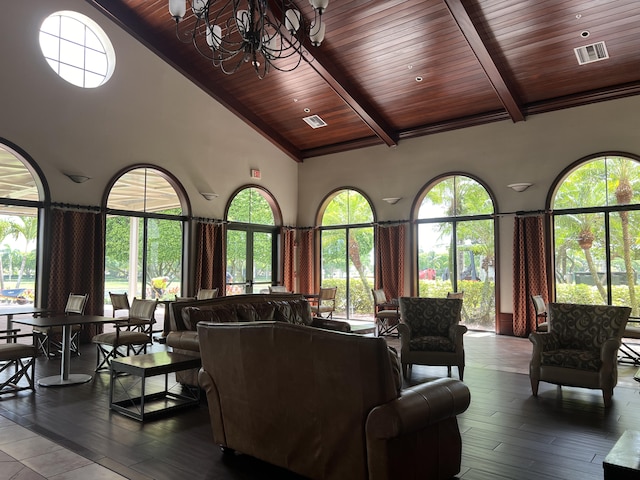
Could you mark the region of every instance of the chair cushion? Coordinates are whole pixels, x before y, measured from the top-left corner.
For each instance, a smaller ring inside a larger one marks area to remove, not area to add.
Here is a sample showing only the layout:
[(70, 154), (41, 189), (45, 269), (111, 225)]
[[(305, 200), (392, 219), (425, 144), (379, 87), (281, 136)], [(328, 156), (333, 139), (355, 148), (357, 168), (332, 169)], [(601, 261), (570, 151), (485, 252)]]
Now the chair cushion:
[(542, 352), (541, 364), (547, 366), (556, 366), (560, 367), (591, 371), (598, 371), (602, 364), (599, 350), (579, 350), (562, 349)]
[(2, 343), (0, 346), (0, 361), (4, 361), (15, 360), (19, 358), (32, 357), (36, 356), (36, 351), (34, 345), (29, 345), (17, 343)]
[[(150, 342), (150, 339), (148, 335), (137, 331), (124, 331), (119, 333), (118, 345), (138, 344), (139, 345)], [(116, 332), (109, 332), (107, 333), (103, 333), (96, 335), (92, 338), (92, 343), (116, 346)]]
[(409, 342), (410, 350), (414, 351), (432, 351), (451, 352), (455, 351), (455, 345), (448, 337), (440, 336), (422, 336), (420, 337), (412, 337)]

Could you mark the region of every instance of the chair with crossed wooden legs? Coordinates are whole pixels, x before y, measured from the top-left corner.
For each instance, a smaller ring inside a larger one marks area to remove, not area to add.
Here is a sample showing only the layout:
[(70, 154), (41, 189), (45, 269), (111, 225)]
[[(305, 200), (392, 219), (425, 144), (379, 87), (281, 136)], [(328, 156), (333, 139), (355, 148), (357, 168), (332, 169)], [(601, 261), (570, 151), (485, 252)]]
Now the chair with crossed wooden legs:
[[(319, 317), (328, 318), (331, 319), (336, 307), (335, 296), (336, 298), (337, 287), (331, 287), (323, 288), (321, 287), (316, 303), (310, 307), (314, 316)], [(322, 316), (326, 314), (326, 317)]]
[[(37, 348), (47, 359), (62, 351), (62, 344), (61, 339), (63, 328), (57, 326), (55, 327), (33, 327), (33, 331), (37, 344)], [(78, 294), (70, 293), (64, 311), (64, 315), (84, 315), (88, 294)], [(73, 325), (70, 347), (71, 354), (79, 355), (79, 334), (81, 329), (81, 325)], [(55, 312), (45, 312), (41, 316), (48, 316), (55, 315)]]
[(129, 316), (126, 320), (115, 323), (115, 331), (97, 334), (93, 337), (92, 342), (97, 346), (97, 355), (96, 372), (109, 371), (111, 362), (114, 358), (146, 353), (148, 345), (152, 343), (152, 328), (155, 321), (154, 316), (157, 305), (157, 299), (145, 300), (134, 298), (130, 308)]
[(393, 305), (389, 302), (383, 289), (371, 289), (374, 305), (375, 328), (374, 333), (375, 337), (382, 336), (394, 336), (399, 337), (398, 325), (400, 321), (399, 305), (397, 304)]
[[(37, 353), (37, 349), (34, 343), (35, 339), (34, 333), (24, 334), (19, 334), (20, 329), (13, 329), (9, 330), (0, 330), (0, 340), (8, 343), (0, 343), (0, 394), (11, 393), (29, 389), (35, 392), (35, 360)], [(18, 343), (17, 338), (32, 337), (32, 343), (28, 344)], [(9, 373), (8, 377), (5, 375), (5, 371)], [(13, 368), (13, 373), (9, 372)]]
[(532, 293), (531, 297), (532, 303), (533, 303), (536, 315), (536, 332), (547, 332), (549, 325), (548, 320), (547, 305), (541, 295), (533, 295)]
[(113, 318), (116, 318), (116, 312), (119, 310), (126, 310), (129, 314), (130, 306), (127, 292), (121, 294), (119, 293), (115, 293), (109, 292), (109, 294), (112, 306), (112, 314)]

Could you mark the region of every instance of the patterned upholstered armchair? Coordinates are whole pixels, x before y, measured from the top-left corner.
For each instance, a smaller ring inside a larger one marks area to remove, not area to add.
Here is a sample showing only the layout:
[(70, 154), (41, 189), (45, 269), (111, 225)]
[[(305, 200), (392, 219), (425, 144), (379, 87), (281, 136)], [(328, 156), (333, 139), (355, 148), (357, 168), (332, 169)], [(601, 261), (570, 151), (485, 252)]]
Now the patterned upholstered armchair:
[(543, 381), (559, 385), (602, 389), (605, 407), (610, 406), (614, 388), (617, 383), (617, 355), (621, 340), (631, 309), (627, 307), (557, 303), (550, 303), (548, 307), (549, 319), (549, 332), (532, 332), (529, 337), (534, 346), (530, 366), (530, 378), (533, 395), (537, 397), (539, 381)]
[(451, 366), (457, 366), (460, 380), (463, 380), (465, 360), (463, 342), (463, 336), (467, 330), (467, 326), (459, 325), (463, 299), (402, 297), (399, 300), (401, 319), (401, 323), (398, 327), (401, 341), (401, 362), (405, 378), (409, 377), (411, 366), (415, 364), (438, 366), (448, 366), (448, 376), (451, 376)]

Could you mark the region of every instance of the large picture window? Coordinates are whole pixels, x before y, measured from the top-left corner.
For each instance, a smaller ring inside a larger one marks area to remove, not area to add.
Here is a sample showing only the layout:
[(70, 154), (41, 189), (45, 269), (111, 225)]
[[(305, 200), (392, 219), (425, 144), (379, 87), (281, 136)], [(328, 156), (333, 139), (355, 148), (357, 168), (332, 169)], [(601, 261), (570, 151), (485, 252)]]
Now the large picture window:
[(116, 179), (108, 193), (107, 204), (105, 266), (105, 310), (110, 304), (108, 293), (128, 293), (129, 298), (156, 298), (161, 301), (172, 300), (181, 295), (182, 276), (184, 209), (178, 183), (166, 173), (157, 169), (144, 167), (127, 171)]
[(563, 175), (556, 186), (551, 205), (554, 227), (555, 289), (557, 302), (622, 305), (633, 307), (632, 316), (639, 316), (637, 284), (637, 275), (640, 263), (640, 164), (637, 158), (616, 155), (608, 156), (604, 155), (584, 160)]
[(257, 293), (267, 290), (269, 286), (277, 283), (278, 274), (277, 269), (277, 250), (278, 228), (276, 224), (276, 218), (280, 222), (279, 213), (274, 198), (266, 191), (256, 187), (247, 187), (238, 191), (233, 197), (229, 205), (227, 213), (228, 226), (227, 231), (227, 269), (226, 273), (227, 295), (250, 293)]
[(39, 177), (27, 160), (18, 151), (8, 144), (0, 143), (0, 309), (12, 308), (18, 305), (34, 305), (37, 289), (36, 281), (37, 277), (39, 252), (37, 251), (39, 226), (39, 211), (42, 205), (41, 198), (44, 194)]
[(494, 203), (487, 189), (475, 179), (461, 175), (449, 175), (435, 180), (422, 191), (415, 214), (417, 227), (417, 276), (418, 294), (422, 297), (445, 297), (448, 292), (464, 291), (463, 322), (469, 328), (495, 331), (495, 252)]
[(374, 215), (369, 200), (360, 192), (350, 189), (342, 189), (331, 194), (325, 202), (321, 214), (320, 242), (321, 246), (321, 287), (337, 287), (336, 296), (336, 309), (332, 316), (352, 319), (372, 319), (373, 305), (371, 293), (374, 283), (373, 273), (374, 261)]

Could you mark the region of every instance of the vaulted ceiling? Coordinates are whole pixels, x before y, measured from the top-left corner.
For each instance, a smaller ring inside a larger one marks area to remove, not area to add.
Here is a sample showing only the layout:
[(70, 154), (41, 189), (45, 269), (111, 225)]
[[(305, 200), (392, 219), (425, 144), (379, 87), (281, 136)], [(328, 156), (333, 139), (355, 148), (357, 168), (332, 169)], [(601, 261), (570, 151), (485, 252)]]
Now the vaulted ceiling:
[[(258, 79), (250, 64), (227, 76), (196, 52), (192, 45), (180, 42), (176, 37), (175, 23), (168, 10), (168, 0), (87, 0), (111, 18), (295, 160), (376, 145), (393, 146), (405, 139), (496, 121), (525, 122), (530, 115), (606, 100), (640, 94), (640, 3), (636, 0), (331, 0), (324, 16), (326, 38), (320, 47), (307, 47), (314, 60), (290, 72), (270, 71), (264, 79)], [(580, 65), (574, 48), (604, 42), (608, 58)], [(313, 130), (302, 118), (318, 114), (327, 125)], [(306, 19), (313, 18), (308, 0), (295, 0)], [(193, 16), (189, 8), (180, 28), (194, 24)]]

